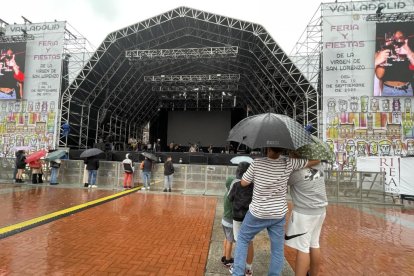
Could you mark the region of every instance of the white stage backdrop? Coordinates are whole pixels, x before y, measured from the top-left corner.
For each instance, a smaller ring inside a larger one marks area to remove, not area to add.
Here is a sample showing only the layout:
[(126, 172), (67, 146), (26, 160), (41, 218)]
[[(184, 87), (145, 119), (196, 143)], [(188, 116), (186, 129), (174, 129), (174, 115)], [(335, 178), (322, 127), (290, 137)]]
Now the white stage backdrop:
[(397, 194), (414, 195), (414, 182), (412, 181), (414, 178), (414, 158), (404, 158), (392, 156), (385, 157), (363, 157), (357, 159), (357, 171), (380, 172), (385, 172), (385, 179), (384, 188), (385, 192), (393, 193)]
[(34, 35), (35, 40), (28, 40), (26, 44), (23, 90), (23, 97), (19, 100), (0, 100), (0, 156), (14, 156), (14, 148), (24, 146), (30, 147), (34, 150), (43, 148), (54, 147), (57, 137), (57, 125), (58, 103), (60, 95), (63, 47), (64, 42), (65, 22), (49, 22), (51, 23), (19, 24), (15, 24), (6, 26), (6, 36), (18, 35), (22, 35), (24, 30), (29, 34)]

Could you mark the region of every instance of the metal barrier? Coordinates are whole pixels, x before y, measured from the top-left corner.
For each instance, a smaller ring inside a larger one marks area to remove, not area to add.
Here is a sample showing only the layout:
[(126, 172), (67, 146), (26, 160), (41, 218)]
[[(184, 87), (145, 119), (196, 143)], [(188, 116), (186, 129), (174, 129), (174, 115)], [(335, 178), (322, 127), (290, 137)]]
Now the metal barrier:
[(380, 172), (345, 171), (326, 170), (325, 173), (325, 179), (327, 195), (329, 201), (359, 203), (390, 203), (395, 204), (395, 199), (399, 196), (390, 193), (386, 193), (384, 187), (385, 174)]
[[(397, 196), (384, 192), (384, 174), (376, 172), (344, 171), (325, 170), (326, 189), (329, 202), (373, 203), (389, 203), (394, 204)], [(173, 184), (173, 190), (187, 194), (212, 195), (223, 195), (225, 192), (225, 184), (227, 177), (235, 175), (236, 167), (232, 166), (191, 164), (174, 164), (175, 170)], [(97, 185), (102, 188), (115, 189), (122, 189), (124, 173), (122, 163), (113, 161), (100, 161), (100, 166), (97, 177)], [(78, 187), (83, 187), (84, 163), (78, 160), (62, 160), (61, 167), (59, 171), (58, 182), (69, 186)], [(1, 169), (0, 172), (0, 179), (12, 181), (13, 177), (15, 158), (0, 158)], [(163, 164), (157, 162), (152, 173), (151, 182), (152, 188), (156, 190), (162, 190), (164, 185)], [(138, 163), (135, 165), (134, 182), (135, 186), (142, 184), (141, 170)], [(44, 167), (44, 178), (47, 182), (50, 174), (49, 169), (46, 164)], [(26, 170), (25, 177), (26, 181), (30, 181), (30, 170)]]

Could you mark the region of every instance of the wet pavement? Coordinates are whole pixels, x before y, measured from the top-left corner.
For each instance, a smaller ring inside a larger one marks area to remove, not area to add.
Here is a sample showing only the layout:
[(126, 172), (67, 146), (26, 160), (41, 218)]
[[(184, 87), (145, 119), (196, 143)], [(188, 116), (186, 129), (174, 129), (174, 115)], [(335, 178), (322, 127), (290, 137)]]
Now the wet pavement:
[(44, 185), (24, 185), (0, 184), (0, 228), (34, 218), (83, 203), (87, 202), (116, 193), (117, 191), (96, 189), (78, 189), (58, 187), (52, 187)]
[[(230, 275), (219, 262), (222, 253), (220, 243), (224, 237), (220, 226), (219, 201), (216, 197), (192, 196), (170, 193), (139, 191), (0, 240), (0, 275), (185, 275)], [(327, 217), (321, 235), (322, 268), (321, 275), (414, 275), (414, 204), (410, 203), (406, 208), (388, 206), (333, 204), (328, 205)], [(53, 187), (36, 187), (25, 185), (0, 184), (0, 223), (1, 227), (39, 216), (115, 193), (109, 190)], [(255, 248), (257, 254), (254, 261), (255, 275), (266, 275), (269, 253), (269, 244), (265, 233), (257, 238)], [(286, 246), (285, 257), (294, 270), (294, 251)], [(288, 268), (283, 275), (292, 275)]]
[(0, 240), (0, 272), (9, 275), (130, 275), (203, 275), (208, 253), (216, 202), (215, 198), (184, 196), (165, 194), (135, 193), (126, 196), (15, 235), (4, 239)]
[[(359, 206), (352, 206), (336, 204), (329, 204), (327, 212), (327, 217), (321, 235), (320, 243), (322, 256), (322, 275), (414, 275), (414, 227), (413, 220), (414, 214), (413, 209), (403, 210), (399, 207), (381, 207), (365, 205)], [(285, 256), (294, 269), (294, 251), (286, 247)]]

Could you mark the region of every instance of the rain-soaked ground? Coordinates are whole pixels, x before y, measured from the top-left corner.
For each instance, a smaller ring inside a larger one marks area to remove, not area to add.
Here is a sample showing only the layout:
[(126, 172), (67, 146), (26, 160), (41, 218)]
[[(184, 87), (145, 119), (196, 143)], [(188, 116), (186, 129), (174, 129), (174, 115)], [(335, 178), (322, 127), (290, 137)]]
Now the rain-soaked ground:
[[(178, 193), (163, 193), (156, 190), (151, 192), (139, 191), (55, 220), (0, 240), (0, 275), (107, 275), (111, 274), (140, 275), (204, 275), (207, 271), (207, 275), (230, 275), (223, 267), (212, 265), (218, 263), (222, 253), (220, 247), (212, 251), (213, 240), (221, 240), (223, 236), (219, 223), (221, 198), (211, 197), (182, 195)], [(321, 236), (322, 266), (322, 275), (414, 275), (414, 204), (407, 204), (406, 208), (389, 206), (330, 204), (327, 211), (327, 216)], [(0, 230), (24, 221), (42, 216), (116, 193), (109, 190), (5, 184), (0, 184)], [(255, 275), (265, 275), (269, 252), (266, 235), (261, 235), (256, 242)], [(286, 247), (285, 255), (288, 262), (294, 269), (294, 252)]]

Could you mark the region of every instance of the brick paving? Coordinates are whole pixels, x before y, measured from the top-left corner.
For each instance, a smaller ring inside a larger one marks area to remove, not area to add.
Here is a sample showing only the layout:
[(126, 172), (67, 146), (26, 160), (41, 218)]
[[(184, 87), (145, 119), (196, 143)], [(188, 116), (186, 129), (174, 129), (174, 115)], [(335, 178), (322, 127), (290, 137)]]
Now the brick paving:
[(25, 185), (21, 185), (11, 186), (14, 184), (0, 184), (0, 228), (57, 211), (100, 198), (116, 193), (117, 191), (92, 189), (79, 189), (43, 186)]
[[(397, 207), (373, 207), (373, 214), (370, 206), (353, 207), (335, 204), (329, 204), (327, 212), (327, 217), (322, 231), (320, 244), (322, 255), (322, 264), (321, 275), (408, 275), (414, 275), (414, 225), (410, 223), (413, 217), (407, 220), (408, 214)], [(285, 257), (294, 269), (294, 251), (288, 247), (285, 247)], [(412, 209), (407, 212), (413, 214)]]
[[(217, 201), (215, 197), (192, 196), (147, 192), (139, 192), (103, 204), (7, 238), (0, 240), (0, 275), (204, 275), (210, 246), (213, 240), (212, 229)], [(414, 208), (384, 207), (361, 205), (330, 204), (321, 237), (322, 263), (322, 275), (414, 275)], [(105, 196), (114, 192), (105, 190), (69, 189), (50, 187), (39, 187), (37, 189), (17, 190), (12, 193), (0, 193), (0, 223), (6, 225), (3, 221), (8, 220), (7, 224), (30, 218)], [(264, 259), (269, 257), (269, 243), (263, 239), (256, 243), (257, 256)], [(294, 251), (286, 246), (285, 255), (287, 260), (294, 269)], [(216, 263), (222, 251), (218, 250), (217, 254), (210, 256)], [(216, 236), (218, 247), (222, 236)], [(255, 258), (256, 266), (262, 261)]]
[(7, 238), (0, 240), (0, 274), (13, 275), (204, 275), (210, 241), (216, 203), (216, 197), (205, 197), (183, 196), (167, 194), (135, 193), (118, 199), (83, 211), (75, 214)]

